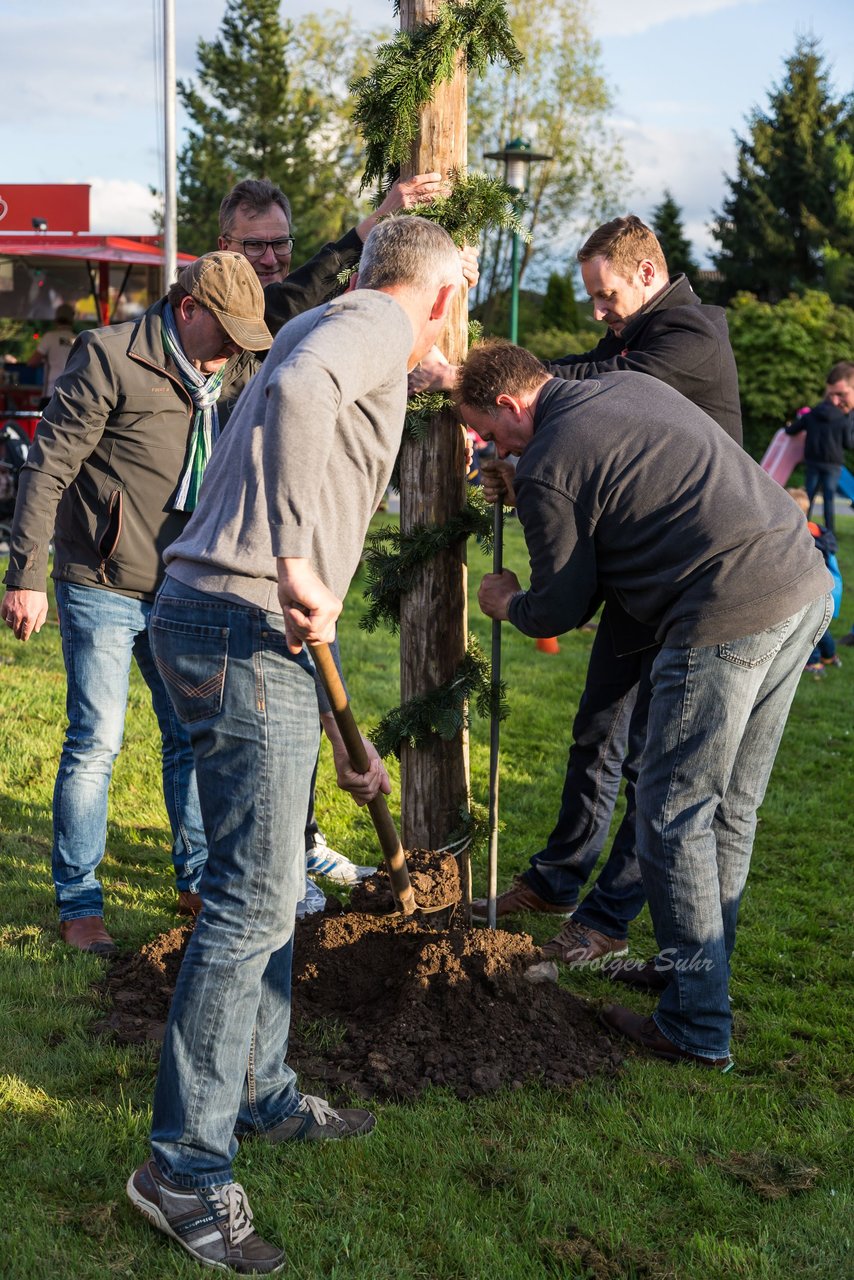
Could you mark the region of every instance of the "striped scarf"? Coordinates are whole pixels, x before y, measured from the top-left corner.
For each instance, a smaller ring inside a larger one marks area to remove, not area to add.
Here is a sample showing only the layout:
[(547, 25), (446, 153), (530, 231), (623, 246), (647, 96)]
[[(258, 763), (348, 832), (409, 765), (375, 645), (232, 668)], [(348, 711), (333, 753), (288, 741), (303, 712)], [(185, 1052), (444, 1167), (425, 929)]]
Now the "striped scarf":
[(185, 463), (172, 509), (190, 512), (195, 509), (204, 472), (219, 434), (219, 425), (216, 403), (220, 395), (226, 366), (224, 365), (213, 374), (204, 376), (189, 360), (183, 351), (171, 304), (165, 303), (162, 314), (163, 325), (162, 332), (164, 350), (174, 360), (182, 384), (192, 399), (194, 410), (190, 439)]

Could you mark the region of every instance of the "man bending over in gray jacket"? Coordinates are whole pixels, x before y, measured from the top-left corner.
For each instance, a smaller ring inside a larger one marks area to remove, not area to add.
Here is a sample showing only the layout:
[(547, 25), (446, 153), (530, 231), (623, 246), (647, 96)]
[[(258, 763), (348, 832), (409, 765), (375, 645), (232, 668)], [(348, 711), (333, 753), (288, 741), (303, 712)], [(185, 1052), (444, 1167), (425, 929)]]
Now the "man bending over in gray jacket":
[(517, 507), (531, 561), (531, 586), (525, 592), (511, 571), (485, 576), (478, 596), (483, 611), (531, 636), (556, 635), (577, 626), (599, 592), (652, 632), (659, 648), (652, 664), (648, 732), (637, 779), (637, 850), (657, 941), (674, 972), (651, 1019), (614, 1005), (601, 1015), (610, 1026), (664, 1059), (727, 1069), (731, 1027), (728, 979), (739, 902), (748, 872), (756, 819), (803, 665), (831, 617), (830, 577), (796, 506), (773, 480), (699, 409), (671, 388), (642, 374), (625, 372), (578, 383), (556, 379), (529, 353), (502, 341), (474, 349), (462, 370), (457, 397), (463, 421), (498, 447), (499, 456), (521, 454), (515, 480)]

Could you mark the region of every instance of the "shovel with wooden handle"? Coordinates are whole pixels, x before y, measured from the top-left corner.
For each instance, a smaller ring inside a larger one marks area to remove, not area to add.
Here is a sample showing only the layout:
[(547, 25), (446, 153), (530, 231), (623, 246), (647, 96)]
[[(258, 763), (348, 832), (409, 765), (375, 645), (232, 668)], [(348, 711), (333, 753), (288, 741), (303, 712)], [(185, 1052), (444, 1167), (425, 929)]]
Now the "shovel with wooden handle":
[[(362, 774), (369, 772), (370, 762), (359, 730), (351, 710), (343, 684), (328, 644), (313, 644), (309, 646), (347, 751), (350, 763), (355, 772)], [(395, 902), (402, 915), (409, 916), (416, 911), (416, 903), (404, 851), (384, 794), (381, 792), (367, 804), (381, 847)]]

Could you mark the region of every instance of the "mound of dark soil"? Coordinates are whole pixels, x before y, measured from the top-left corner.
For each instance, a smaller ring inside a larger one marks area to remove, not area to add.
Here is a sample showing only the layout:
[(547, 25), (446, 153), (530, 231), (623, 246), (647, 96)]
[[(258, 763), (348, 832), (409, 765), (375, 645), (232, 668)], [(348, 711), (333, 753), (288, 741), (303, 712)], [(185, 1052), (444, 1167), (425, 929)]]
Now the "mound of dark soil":
[(430, 1084), (449, 1086), (461, 1099), (538, 1079), (556, 1086), (569, 1086), (599, 1071), (614, 1071), (624, 1056), (603, 1031), (589, 1007), (553, 982), (531, 983), (525, 976), (527, 969), (542, 958), (527, 935), (452, 927), (442, 932), (427, 931), (416, 923), (349, 913), (309, 917), (299, 928), (295, 950), (294, 981), (295, 1020), (288, 1060), (305, 1076), (323, 1084), (326, 1094), (349, 1093), (395, 1099), (413, 1098)]
[[(563, 1088), (595, 1073), (616, 1071), (623, 1052), (609, 1039), (588, 1005), (552, 982), (531, 982), (528, 970), (543, 959), (528, 935), (451, 926), (441, 931), (430, 928), (430, 915), (408, 920), (387, 913), (391, 899), (387, 878), (380, 872), (355, 890), (347, 912), (332, 898), (326, 912), (297, 922), (293, 974), (293, 1021), (288, 1060), (306, 1082), (313, 1081), (328, 1097), (350, 1094), (391, 1099), (412, 1099), (430, 1084), (449, 1087), (463, 1099), (507, 1086), (517, 1087), (532, 1079)], [(161, 1040), (177, 972), (192, 929), (189, 925), (161, 935), (138, 952), (119, 956), (109, 969), (103, 986), (111, 1007), (96, 1029), (125, 1043)], [(457, 873), (453, 859), (427, 866), (421, 856), (410, 869), (417, 902), (447, 902)]]
[[(461, 887), (457, 860), (452, 855), (425, 850), (413, 850), (406, 853), (410, 881), (418, 907), (428, 911), (443, 908), (459, 902), (461, 898)], [(395, 905), (389, 879), (382, 865), (374, 875), (359, 883), (351, 892), (349, 906), (352, 911), (374, 914), (387, 914), (395, 910)]]
[(139, 1043), (162, 1040), (177, 975), (193, 926), (188, 924), (159, 935), (136, 952), (119, 954), (111, 963), (101, 987), (111, 1006), (103, 1018), (95, 1024), (95, 1031), (123, 1043)]

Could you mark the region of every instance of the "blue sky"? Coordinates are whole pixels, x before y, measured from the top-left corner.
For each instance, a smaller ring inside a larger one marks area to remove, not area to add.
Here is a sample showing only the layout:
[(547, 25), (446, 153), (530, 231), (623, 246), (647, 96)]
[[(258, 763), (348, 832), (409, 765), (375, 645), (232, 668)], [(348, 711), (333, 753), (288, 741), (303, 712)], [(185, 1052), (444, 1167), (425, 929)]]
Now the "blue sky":
[[(854, 4), (839, 0), (589, 0), (590, 16), (602, 48), (601, 66), (615, 97), (613, 124), (623, 141), (634, 179), (625, 193), (625, 207), (646, 216), (668, 185), (684, 211), (687, 229), (701, 255), (709, 244), (706, 226), (724, 194), (723, 172), (733, 170), (733, 133), (743, 130), (746, 115), (754, 105), (764, 105), (799, 34), (812, 33), (821, 39), (839, 95), (854, 90)], [(4, 59), (0, 85), (0, 115), (5, 122), (0, 182), (92, 182), (93, 230), (138, 233), (151, 230), (149, 185), (161, 185), (159, 88), (154, 56), (154, 26), (162, 0), (133, 5), (107, 0), (39, 0), (3, 0)], [(226, 0), (177, 0), (178, 75), (185, 79), (194, 73), (196, 40), (216, 34)], [(312, 4), (305, 0), (285, 0), (282, 13), (293, 17), (309, 10), (354, 9), (365, 28), (394, 30), (391, 0)]]

